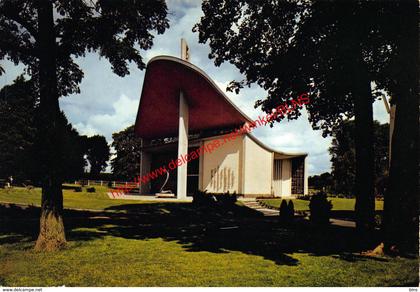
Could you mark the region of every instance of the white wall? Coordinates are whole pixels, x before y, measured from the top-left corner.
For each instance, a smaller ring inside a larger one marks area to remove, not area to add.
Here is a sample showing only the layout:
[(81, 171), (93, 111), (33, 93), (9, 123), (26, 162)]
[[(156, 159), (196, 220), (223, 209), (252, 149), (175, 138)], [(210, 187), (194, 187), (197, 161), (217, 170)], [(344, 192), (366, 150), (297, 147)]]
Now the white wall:
[(243, 177), (243, 194), (248, 195), (262, 195), (271, 196), (272, 194), (273, 161), (273, 153), (264, 149), (247, 136), (244, 136), (244, 147), (243, 168), (244, 172)]
[[(211, 153), (204, 153), (200, 160), (201, 163), (200, 168), (202, 171), (201, 175), (202, 177), (200, 185), (202, 190), (206, 190), (213, 193), (221, 193), (229, 191), (231, 193), (235, 192), (240, 194), (241, 177), (240, 168), (242, 152), (242, 144), (243, 136), (238, 136), (235, 140), (226, 142)], [(216, 139), (203, 141), (206, 146), (211, 143)]]
[(282, 161), (282, 190), (281, 195), (282, 197), (291, 196), (292, 176), (292, 164), (291, 159), (285, 159), (283, 160)]
[(276, 197), (280, 197), (282, 193), (282, 160), (280, 159), (276, 159), (274, 160), (273, 175), (273, 195)]

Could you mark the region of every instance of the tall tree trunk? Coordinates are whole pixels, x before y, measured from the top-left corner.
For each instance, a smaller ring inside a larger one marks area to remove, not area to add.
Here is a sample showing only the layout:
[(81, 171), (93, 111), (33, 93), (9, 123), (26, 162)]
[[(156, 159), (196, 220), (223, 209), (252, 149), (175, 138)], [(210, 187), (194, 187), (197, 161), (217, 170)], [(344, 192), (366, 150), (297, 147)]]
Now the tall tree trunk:
[[(373, 135), (373, 121), (372, 98), (370, 81), (366, 74), (359, 71), (357, 77), (355, 77), (357, 87), (355, 91), (355, 136), (356, 176), (355, 181), (356, 203), (355, 207), (356, 219), (356, 226), (358, 230), (363, 231), (371, 230), (374, 226), (375, 203), (374, 194), (374, 170)], [(357, 67), (363, 69), (363, 64)]]
[(419, 226), (418, 176), (418, 172), (419, 104), (417, 87), (419, 76), (417, 67), (418, 61), (418, 1), (407, 1), (403, 3), (404, 18), (398, 21), (400, 27), (396, 28), (400, 33), (398, 41), (398, 56), (396, 62), (398, 71), (395, 77), (396, 87), (392, 92), (396, 108), (395, 125), (392, 140), (389, 185), (385, 197), (384, 224), (383, 228), (385, 244), (385, 251), (413, 252), (418, 254)]
[(66, 246), (66, 241), (64, 227), (62, 216), (63, 210), (63, 196), (61, 187), (62, 179), (60, 168), (62, 146), (62, 134), (59, 124), (58, 119), (60, 112), (59, 108), (56, 69), (56, 44), (54, 28), (53, 9), (52, 1), (48, 0), (37, 0), (38, 24), (38, 29), (39, 33), (37, 42), (39, 51), (39, 77), (40, 97), (39, 116), (41, 151), (42, 164), (41, 169), (43, 177), (42, 182), (42, 206), (40, 222), (40, 232), (35, 246), (35, 250), (44, 251), (56, 250)]

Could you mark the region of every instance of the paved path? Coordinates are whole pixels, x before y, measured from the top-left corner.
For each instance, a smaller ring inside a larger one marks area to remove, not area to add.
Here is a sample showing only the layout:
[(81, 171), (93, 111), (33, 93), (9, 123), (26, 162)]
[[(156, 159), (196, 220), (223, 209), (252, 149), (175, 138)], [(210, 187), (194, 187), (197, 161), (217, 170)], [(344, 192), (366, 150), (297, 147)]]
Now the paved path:
[(354, 221), (344, 220), (332, 218), (331, 217), (330, 222), (333, 226), (334, 225), (345, 227), (349, 227), (354, 228), (356, 227), (356, 223)]
[[(251, 200), (247, 199), (249, 200), (243, 200), (243, 204), (248, 207), (253, 209), (261, 213), (265, 216), (278, 216), (279, 214), (279, 210), (266, 208), (266, 207), (261, 206), (258, 201), (254, 200), (256, 199)], [(345, 227), (355, 228), (357, 224), (353, 221), (331, 218), (330, 221), (331, 224), (334, 225)]]
[(274, 209), (270, 209), (262, 206), (254, 199), (255, 200), (244, 200), (243, 203), (244, 205), (257, 211), (262, 213), (265, 216), (277, 216), (279, 215), (279, 211)]
[(192, 201), (192, 197), (188, 197), (184, 199), (170, 198), (161, 198), (157, 197), (154, 195), (128, 195), (122, 192), (117, 194), (118, 193), (114, 192), (114, 196), (111, 192), (107, 192), (107, 194), (110, 199), (129, 200), (140, 200), (149, 201), (170, 202), (190, 202)]

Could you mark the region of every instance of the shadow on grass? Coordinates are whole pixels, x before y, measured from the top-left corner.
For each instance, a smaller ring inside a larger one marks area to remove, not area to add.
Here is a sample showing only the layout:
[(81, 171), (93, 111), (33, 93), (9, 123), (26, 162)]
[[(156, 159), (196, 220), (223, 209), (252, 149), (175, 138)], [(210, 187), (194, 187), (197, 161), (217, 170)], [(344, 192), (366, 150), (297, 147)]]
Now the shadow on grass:
[[(355, 211), (353, 210), (333, 210), (332, 209), (330, 218), (355, 221)], [(383, 211), (381, 210), (376, 210), (375, 213), (375, 215), (383, 215)]]
[[(176, 241), (189, 252), (204, 251), (216, 253), (226, 253), (232, 251), (238, 251), (248, 254), (260, 256), (272, 261), (279, 265), (297, 265), (298, 261), (290, 255), (296, 252), (311, 254), (315, 256), (324, 255), (338, 256), (338, 258), (348, 261), (366, 260), (366, 257), (348, 256), (353, 253), (368, 249), (377, 244), (377, 233), (362, 239), (353, 228), (335, 226), (317, 227), (304, 220), (297, 220), (293, 225), (286, 228), (280, 225), (277, 217), (263, 217), (258, 212), (243, 206), (236, 205), (228, 207), (219, 206), (203, 207), (196, 206), (191, 203), (152, 203), (148, 204), (130, 204), (111, 207), (104, 211), (87, 211), (65, 210), (64, 219), (68, 241), (86, 241), (106, 236), (110, 236), (140, 240), (158, 238), (168, 241)], [(22, 241), (34, 241), (38, 233), (40, 208), (36, 207), (28, 207), (24, 208), (12, 205), (0, 205), (0, 244)]]
[(364, 255), (359, 255), (351, 253), (342, 253), (342, 254), (335, 256), (332, 257), (337, 258), (350, 262), (363, 261), (372, 260), (382, 262), (388, 262), (388, 260), (384, 258), (370, 256)]

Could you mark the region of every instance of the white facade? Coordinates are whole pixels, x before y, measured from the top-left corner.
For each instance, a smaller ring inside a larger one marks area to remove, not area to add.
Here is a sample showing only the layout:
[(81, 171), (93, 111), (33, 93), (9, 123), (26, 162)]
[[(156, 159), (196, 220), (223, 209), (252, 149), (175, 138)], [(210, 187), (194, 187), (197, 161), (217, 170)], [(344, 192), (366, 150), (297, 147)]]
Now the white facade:
[[(208, 145), (212, 145), (224, 135), (228, 132), (258, 122), (252, 120), (236, 107), (205, 72), (188, 62), (188, 49), (183, 41), (183, 59), (167, 56), (157, 56), (148, 63), (135, 125), (135, 133), (143, 138), (140, 162), (140, 177), (148, 176), (152, 173), (154, 177), (142, 184), (140, 190), (141, 194), (154, 194), (162, 191), (174, 193), (178, 199), (183, 199), (199, 190), (214, 193), (232, 193), (252, 197), (289, 197), (295, 195), (308, 193), (307, 176), (306, 153), (286, 153), (269, 148), (248, 132), (228, 141), (224, 140), (215, 150), (201, 153), (193, 160), (185, 158), (188, 154)], [(178, 165), (158, 176), (154, 172), (174, 160), (181, 161)]]
[[(306, 154), (289, 154), (273, 151), (262, 144), (254, 137), (248, 134), (244, 134), (236, 137), (234, 141), (228, 141), (210, 153), (204, 151), (198, 159), (198, 182), (197, 189), (211, 193), (234, 193), (248, 197), (288, 197), (299, 194), (307, 194), (307, 178), (305, 169), (301, 170), (301, 175), (293, 177), (293, 161), (295, 160), (304, 165), (300, 167), (307, 168), (305, 163), (306, 158)], [(142, 175), (144, 175), (152, 169), (151, 166), (154, 157), (160, 153), (149, 152), (145, 152), (141, 154), (142, 160)], [(193, 142), (191, 147), (197, 147), (208, 146), (216, 140), (220, 140), (220, 136), (216, 137), (211, 137)], [(151, 188), (149, 183), (142, 187), (142, 194), (150, 194), (150, 192), (157, 191)], [(294, 179), (296, 184), (302, 186), (294, 188), (299, 192), (294, 192), (292, 185)], [(187, 173), (188, 179), (192, 179), (195, 174)], [(169, 174), (174, 177), (176, 172), (173, 171)], [(179, 171), (177, 171), (177, 182), (179, 182)], [(187, 179), (187, 184), (191, 184), (191, 180)], [(173, 189), (178, 190), (178, 187)]]

